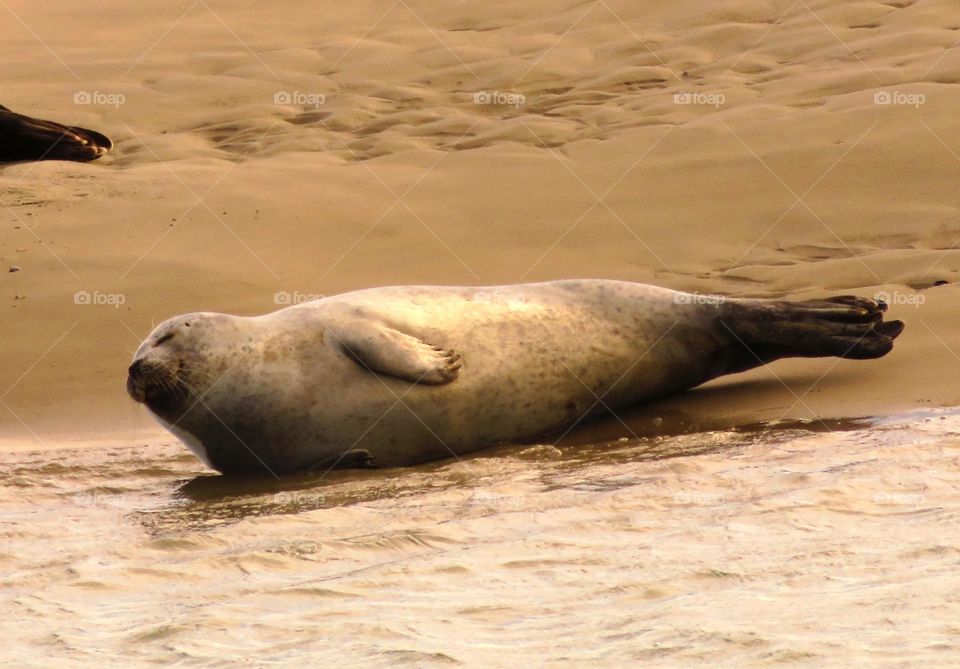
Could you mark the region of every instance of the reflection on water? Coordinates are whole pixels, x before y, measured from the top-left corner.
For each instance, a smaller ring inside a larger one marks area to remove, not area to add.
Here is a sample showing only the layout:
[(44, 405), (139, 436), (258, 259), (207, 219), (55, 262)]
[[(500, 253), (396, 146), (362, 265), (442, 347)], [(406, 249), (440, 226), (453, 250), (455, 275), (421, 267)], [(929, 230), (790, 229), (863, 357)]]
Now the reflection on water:
[(460, 459), (403, 469), (336, 471), (320, 476), (228, 478), (207, 473), (176, 444), (0, 454), (0, 574), (8, 643), (0, 653), (16, 666), (30, 666), (39, 653), (58, 667), (179, 662), (215, 666), (311, 666), (588, 665), (712, 666), (847, 665), (843, 658), (872, 658), (875, 664), (951, 666), (952, 616), (945, 615), (956, 589), (960, 412), (939, 410), (880, 420), (796, 421), (695, 431), (683, 414), (667, 415), (640, 435), (643, 419), (630, 422), (635, 437), (582, 443), (583, 435), (554, 444), (498, 448)]
[[(267, 475), (222, 476), (217, 474), (201, 474), (177, 486), (172, 495), (174, 503), (150, 514), (148, 524), (155, 530), (164, 528), (173, 530), (242, 520), (254, 516), (294, 514), (321, 509), (396, 500), (420, 493), (423, 479), (411, 476), (411, 468), (396, 469), (334, 470), (329, 472), (286, 476), (280, 479)], [(584, 436), (578, 435), (565, 446), (538, 445), (525, 447), (506, 446), (459, 458), (460, 463), (471, 463), (494, 473), (498, 462), (505, 458), (527, 462), (553, 462), (553, 467), (535, 466), (545, 486), (563, 486), (569, 476), (596, 463), (610, 464), (695, 456), (737, 446), (763, 443), (772, 445), (808, 432), (841, 431), (867, 427), (868, 419), (788, 420), (770, 423), (755, 423), (712, 434), (688, 432), (692, 422), (681, 412), (674, 412), (657, 424), (661, 434), (644, 438), (624, 438), (611, 443), (581, 443)], [(476, 484), (474, 480), (456, 476), (447, 463), (429, 463), (415, 470), (432, 478), (430, 490), (435, 491)], [(621, 484), (617, 479), (600, 484), (604, 489)]]

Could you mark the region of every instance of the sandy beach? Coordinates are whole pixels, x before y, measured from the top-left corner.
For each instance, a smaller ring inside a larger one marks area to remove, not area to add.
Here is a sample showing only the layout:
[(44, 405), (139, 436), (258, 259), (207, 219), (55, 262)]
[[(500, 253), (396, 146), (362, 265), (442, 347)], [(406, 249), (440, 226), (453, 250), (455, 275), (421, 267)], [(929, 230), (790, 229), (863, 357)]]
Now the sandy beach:
[[(807, 296), (843, 292), (891, 294), (891, 315), (909, 322), (896, 354), (876, 364), (787, 362), (724, 382), (738, 386), (767, 382), (774, 372), (797, 394), (831, 370), (789, 417), (863, 415), (921, 405), (957, 405), (960, 332), (950, 308), (956, 288), (931, 285), (956, 279), (960, 145), (953, 112), (958, 101), (960, 19), (943, 3), (724, 3), (707, 11), (688, 3), (586, 4), (559, 11), (550, 4), (493, 4), (478, 8), (366, 4), (324, 13), (309, 3), (288, 2), (282, 12), (262, 5), (170, 4), (148, 18), (128, 9), (79, 5), (55, 19), (24, 2), (8, 6), (20, 19), (4, 27), (6, 105), (24, 113), (98, 128), (115, 139), (115, 153), (93, 164), (37, 163), (4, 167), (2, 262), (22, 270), (3, 274), (6, 316), (0, 323), (7, 358), (3, 370), (3, 434), (35, 442), (97, 432), (113, 435), (154, 428), (125, 396), (123, 379), (132, 351), (155, 324), (176, 313), (205, 310), (257, 315), (290, 301), (377, 285), (410, 283), (493, 284), (587, 276), (644, 281), (681, 289), (741, 296)], [(779, 383), (766, 383), (765, 397), (728, 403), (758, 419), (793, 396)], [(74, 35), (85, 30), (98, 36), (94, 47)]]
[[(33, 162), (0, 167), (0, 451), (26, 498), (42, 476), (35, 452), (85, 449), (63, 457), (94, 478), (111, 454), (140, 444), (176, 464), (157, 466), (172, 481), (205, 473), (127, 396), (124, 383), (132, 353), (157, 322), (191, 310), (262, 314), (313, 297), (386, 284), (500, 284), (587, 276), (645, 282), (688, 291), (734, 296), (804, 298), (843, 293), (884, 298), (891, 316), (907, 323), (892, 353), (879, 361), (791, 360), (720, 380), (631, 412), (624, 419), (637, 433), (625, 435), (618, 424), (597, 424), (571, 435), (570, 444), (616, 443), (619, 438), (718, 434), (765, 421), (801, 424), (909, 415), (916, 410), (935, 420), (960, 404), (960, 14), (949, 1), (723, 0), (570, 3), (361, 2), (349, 6), (282, 0), (280, 3), (172, 2), (146, 6), (67, 0), (56, 11), (22, 0), (0, 3), (3, 105), (31, 116), (95, 128), (116, 144), (111, 154), (91, 163)], [(831, 666), (830, 657), (856, 660), (854, 647), (788, 643), (771, 655), (749, 655), (750, 666)], [(670, 667), (710, 662), (710, 653), (577, 653), (567, 648), (551, 659), (560, 667), (565, 657), (614, 665), (643, 658)], [(400, 657), (354, 648), (344, 657), (384, 667), (394, 660), (426, 667), (448, 629), (410, 630), (419, 654)], [(749, 666), (736, 661), (751, 646), (746, 627), (737, 631), (736, 650), (716, 640), (703, 643), (722, 659), (709, 666)], [(893, 429), (881, 429), (888, 466), (930, 456), (921, 446), (893, 447)], [(856, 462), (863, 441), (822, 437), (837, 467)], [(866, 482), (840, 507), (873, 514), (877, 494), (895, 494)], [(39, 588), (50, 595), (34, 614), (71, 599), (39, 575), (9, 586)], [(839, 513), (826, 522), (795, 517), (799, 532), (808, 521), (814, 542), (844, 531)], [(286, 552), (281, 562), (261, 566), (272, 586), (303, 566)], [(313, 513), (363, 517), (363, 499), (354, 507), (283, 516), (292, 532)], [(960, 507), (946, 484), (927, 494), (948, 518)], [(570, 502), (559, 534), (589, 521), (589, 508)], [(694, 585), (682, 579), (657, 595), (657, 588), (630, 590), (636, 598), (678, 596)], [(476, 625), (506, 619), (487, 601), (468, 614)], [(887, 658), (877, 650), (868, 666), (911, 666), (920, 654)], [(689, 466), (703, 476), (725, 469), (718, 455)], [(679, 470), (670, 469), (669, 498), (690, 493)], [(712, 504), (748, 498), (702, 484)], [(98, 479), (86, 487), (112, 496), (132, 488)], [(506, 517), (477, 533), (521, 522), (515, 507), (497, 507)], [(954, 453), (956, 435), (951, 426), (938, 434), (940, 452)], [(670, 544), (726, 541), (706, 530)], [(590, 568), (589, 560), (566, 565), (558, 584)], [(234, 563), (211, 557), (191, 579)], [(192, 657), (204, 666), (223, 666), (230, 654)], [(430, 563), (428, 576), (442, 579), (456, 565)], [(779, 597), (744, 575), (751, 595)], [(424, 542), (468, 542), (473, 530)], [(864, 481), (887, 481), (890, 468), (871, 469)], [(945, 556), (958, 550), (948, 533), (937, 540)], [(943, 655), (925, 655), (925, 666), (952, 666)], [(102, 586), (107, 596), (130, 591), (131, 583)], [(545, 657), (546, 645), (529, 645), (530, 663)], [(28, 569), (11, 550), (0, 557), (18, 570)], [(885, 533), (881, 522), (869, 525), (879, 550)], [(465, 649), (437, 652), (469, 665)], [(739, 546), (748, 554), (761, 541), (753, 534)], [(789, 466), (816, 467), (811, 452)], [(244, 533), (274, 521), (241, 521)], [(119, 561), (139, 570), (131, 547)], [(811, 474), (811, 486), (843, 486)], [(206, 536), (210, 550), (234, 539)], [(70, 648), (91, 630), (71, 631)], [(134, 514), (140, 497), (118, 507)], [(757, 461), (779, 472), (776, 458)], [(123, 525), (130, 515), (106, 514)]]

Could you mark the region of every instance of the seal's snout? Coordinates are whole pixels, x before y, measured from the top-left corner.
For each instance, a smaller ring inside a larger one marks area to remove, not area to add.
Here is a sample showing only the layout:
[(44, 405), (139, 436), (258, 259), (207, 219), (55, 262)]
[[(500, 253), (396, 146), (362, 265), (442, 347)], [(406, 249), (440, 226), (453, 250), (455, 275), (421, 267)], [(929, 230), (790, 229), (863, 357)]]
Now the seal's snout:
[(140, 403), (146, 402), (146, 384), (143, 375), (143, 371), (144, 365), (143, 360), (135, 360), (128, 369), (127, 386), (127, 391), (131, 398)]
[(149, 357), (136, 359), (128, 368), (127, 391), (131, 398), (140, 403), (151, 405), (170, 400), (176, 395), (180, 385), (177, 370), (171, 368), (170, 364), (164, 360)]

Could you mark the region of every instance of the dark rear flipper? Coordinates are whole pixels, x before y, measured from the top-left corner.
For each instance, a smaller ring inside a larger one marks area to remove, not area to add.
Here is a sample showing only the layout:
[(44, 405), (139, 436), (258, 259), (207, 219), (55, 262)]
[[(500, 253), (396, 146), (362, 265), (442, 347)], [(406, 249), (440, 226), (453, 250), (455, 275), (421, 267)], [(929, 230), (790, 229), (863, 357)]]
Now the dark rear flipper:
[(733, 340), (730, 372), (741, 371), (784, 357), (837, 357), (853, 359), (870, 359), (882, 357), (892, 350), (896, 338), (904, 328), (902, 321), (882, 321), (887, 306), (884, 302), (853, 296), (839, 296), (825, 299), (798, 302), (755, 300), (730, 300), (720, 305), (719, 323), (721, 331), (728, 332)]
[(61, 160), (88, 161), (98, 158), (110, 150), (113, 145), (110, 139), (101, 133), (78, 127), (66, 126), (53, 122), (24, 116), (0, 107), (0, 162), (8, 162), (42, 160)]

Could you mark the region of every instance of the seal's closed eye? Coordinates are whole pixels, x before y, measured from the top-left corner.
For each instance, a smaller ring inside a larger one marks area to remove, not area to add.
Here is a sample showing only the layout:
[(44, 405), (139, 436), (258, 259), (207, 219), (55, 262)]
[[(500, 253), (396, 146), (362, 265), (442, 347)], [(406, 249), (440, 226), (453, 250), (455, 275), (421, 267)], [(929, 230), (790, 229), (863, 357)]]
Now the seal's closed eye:
[(154, 345), (155, 346), (159, 346), (173, 338), (176, 334), (174, 332), (170, 332), (158, 338)]

